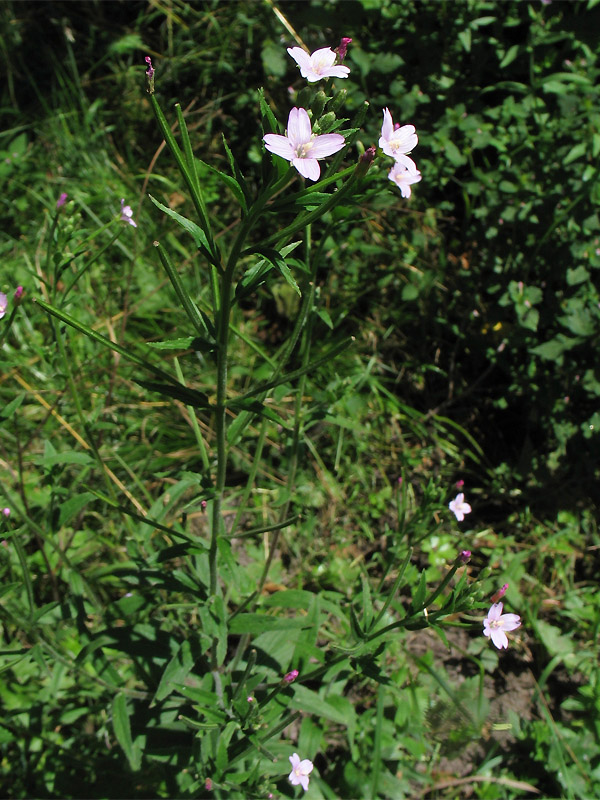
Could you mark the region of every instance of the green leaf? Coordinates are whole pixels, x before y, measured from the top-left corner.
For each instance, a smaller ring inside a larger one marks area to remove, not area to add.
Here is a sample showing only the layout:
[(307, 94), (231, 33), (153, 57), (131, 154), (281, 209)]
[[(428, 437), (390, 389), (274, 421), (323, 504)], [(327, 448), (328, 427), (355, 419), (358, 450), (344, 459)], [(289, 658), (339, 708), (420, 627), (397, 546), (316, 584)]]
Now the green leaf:
[(11, 418), (14, 413), (20, 406), (25, 398), (25, 394), (22, 393), (18, 395), (12, 400), (4, 406), (0, 412), (0, 423), (6, 420)]
[(73, 517), (77, 515), (91, 500), (95, 499), (95, 496), (90, 492), (84, 492), (68, 499), (67, 501), (61, 504), (59, 511), (59, 527), (63, 527), (69, 523)]
[(254, 635), (277, 630), (300, 629), (310, 627), (310, 623), (304, 618), (299, 619), (275, 617), (257, 613), (247, 613), (237, 615), (230, 620), (229, 627), (230, 634), (239, 634), (248, 633)]
[(214, 350), (215, 346), (215, 342), (199, 337), (186, 337), (176, 339), (151, 342), (147, 342), (148, 346), (160, 350), (187, 350), (191, 349), (198, 352), (210, 352)]
[(88, 465), (93, 462), (92, 457), (87, 453), (72, 451), (63, 452), (49, 455), (39, 456), (34, 459), (34, 462), (47, 468), (57, 465), (66, 464), (71, 464)]
[(184, 640), (175, 654), (168, 663), (161, 677), (158, 687), (151, 704), (152, 706), (169, 696), (179, 685), (183, 683), (195, 664), (195, 658), (188, 640)]
[(553, 339), (530, 349), (531, 352), (547, 360), (554, 360), (563, 355), (563, 353), (571, 349), (581, 343), (582, 339), (573, 339), (568, 337), (563, 334), (559, 334)]
[(216, 263), (211, 253), (209, 243), (206, 235), (202, 228), (192, 221), (184, 217), (161, 203), (151, 195), (147, 195), (153, 204), (178, 223), (187, 231), (191, 234), (197, 247), (201, 250), (210, 263), (214, 264)]
[(171, 397), (195, 408), (209, 408), (210, 405), (206, 394), (189, 388), (181, 384), (167, 384), (137, 379), (133, 379), (137, 384), (150, 391), (156, 392), (164, 396)]
[(499, 65), (499, 69), (503, 69), (513, 62), (517, 57), (519, 53), (520, 45), (515, 44), (510, 47), (507, 51)]
[(290, 286), (301, 296), (300, 290), (290, 271), (290, 270), (280, 252), (272, 248), (267, 248), (259, 247), (245, 252), (243, 255), (258, 253), (273, 265), (279, 271)]
[(132, 740), (130, 723), (125, 696), (122, 692), (114, 697), (112, 705), (112, 716), (114, 733), (129, 762), (131, 769), (135, 771), (139, 770), (141, 763), (141, 754), (138, 747), (134, 747)]

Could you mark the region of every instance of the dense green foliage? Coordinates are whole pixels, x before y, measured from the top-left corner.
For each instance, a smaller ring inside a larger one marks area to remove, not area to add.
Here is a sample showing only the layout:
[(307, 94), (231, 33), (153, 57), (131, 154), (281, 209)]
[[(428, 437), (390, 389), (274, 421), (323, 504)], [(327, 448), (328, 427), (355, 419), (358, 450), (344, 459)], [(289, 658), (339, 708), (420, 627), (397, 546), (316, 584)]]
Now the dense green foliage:
[[(0, 502), (13, 512), (0, 518), (0, 651), (0, 788), (11, 797), (238, 797), (296, 796), (287, 779), (292, 751), (315, 761), (309, 796), (338, 797), (470, 796), (592, 798), (600, 792), (600, 707), (597, 497), (600, 376), (598, 368), (600, 238), (598, 160), (600, 152), (599, 3), (374, 0), (282, 3), (288, 30), (271, 2), (165, 4), (82, 2), (0, 4), (2, 219), (0, 293), (25, 286), (24, 302), (0, 320)], [(346, 104), (331, 124), (346, 132), (367, 101), (369, 110), (343, 167), (379, 140), (382, 107), (420, 133), (416, 156), (423, 178), (407, 203), (387, 179), (386, 165), (376, 160), (358, 194), (318, 219), (285, 259), (264, 250), (277, 230), (324, 200), (288, 185), (259, 219), (242, 256), (231, 321), (229, 457), (218, 554), (223, 595), (211, 591), (210, 514), (215, 502), (215, 400), (219, 376), (211, 318), (215, 292), (198, 230), (176, 224), (194, 216), (194, 204), (160, 135), (144, 85), (144, 55), (151, 54), (157, 71), (156, 96), (183, 147), (173, 103), (181, 103), (217, 247), (228, 248), (247, 207), (284, 168), (263, 151), (262, 132), (284, 122), (304, 83), (285, 51), (295, 33), (312, 51), (351, 36)], [(494, 650), (480, 632), (488, 597), (508, 581), (507, 602), (524, 620), (507, 653)], [(475, 510), (460, 526), (447, 511), (459, 477)], [(270, 390), (262, 419), (254, 402), (261, 386), (283, 367), (290, 377)], [(137, 231), (119, 221), (120, 197), (133, 207)], [(454, 561), (464, 547), (474, 552), (468, 568)], [(280, 679), (292, 667), (301, 677), (289, 686)]]

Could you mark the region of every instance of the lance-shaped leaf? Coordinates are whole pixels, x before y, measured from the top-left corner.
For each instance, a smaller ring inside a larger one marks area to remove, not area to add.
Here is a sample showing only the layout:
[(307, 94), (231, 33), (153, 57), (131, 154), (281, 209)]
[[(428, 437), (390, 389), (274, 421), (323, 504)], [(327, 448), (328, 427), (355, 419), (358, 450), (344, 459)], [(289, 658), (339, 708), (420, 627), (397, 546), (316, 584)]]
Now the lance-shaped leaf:
[(274, 266), (282, 275), (288, 284), (301, 296), (300, 288), (294, 279), (288, 266), (279, 251), (272, 248), (257, 247), (246, 251), (241, 255), (248, 255), (256, 253), (262, 256)]
[(171, 397), (195, 408), (209, 408), (210, 405), (206, 394), (189, 388), (181, 384), (166, 384), (138, 379), (134, 379), (136, 383), (144, 388), (158, 393), (164, 396)]
[(201, 227), (191, 220), (183, 216), (156, 200), (152, 195), (147, 195), (153, 204), (174, 220), (186, 230), (193, 238), (196, 245), (210, 263), (219, 266), (218, 260), (214, 258), (211, 252), (207, 237)]

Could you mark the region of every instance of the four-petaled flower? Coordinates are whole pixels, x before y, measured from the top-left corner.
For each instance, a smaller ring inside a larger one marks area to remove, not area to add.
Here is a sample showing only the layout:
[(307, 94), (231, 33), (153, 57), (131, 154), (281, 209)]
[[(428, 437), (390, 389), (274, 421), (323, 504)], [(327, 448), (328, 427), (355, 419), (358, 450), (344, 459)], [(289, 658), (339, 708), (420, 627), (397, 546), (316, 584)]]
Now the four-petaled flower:
[(405, 125), (395, 129), (391, 114), (388, 108), (384, 108), (383, 116), (384, 116), (379, 144), (385, 154), (394, 158), (396, 162), (402, 164), (408, 170), (413, 173), (418, 173), (415, 162), (406, 155), (418, 144), (418, 138), (413, 125)]
[(8, 296), (4, 293), (0, 292), (0, 319), (2, 319), (5, 315), (8, 304)]
[(468, 503), (464, 502), (464, 493), (459, 493), (454, 500), (449, 503), (449, 509), (453, 512), (456, 517), (458, 521), (462, 521), (465, 515), (471, 512), (471, 507)]
[(484, 619), (484, 628), (483, 632), (486, 637), (490, 637), (493, 643), (498, 649), (507, 648), (508, 644), (508, 639), (505, 632), (514, 630), (520, 627), (521, 623), (519, 615), (513, 614), (502, 614), (503, 607), (503, 603), (496, 603), (491, 606), (486, 619)]
[(309, 117), (306, 109), (294, 107), (290, 112), (288, 120), (287, 135), (269, 134), (264, 136), (265, 145), (267, 150), (291, 162), (302, 176), (313, 181), (319, 180), (320, 172), (320, 167), (317, 160), (333, 154), (340, 150), (345, 144), (344, 136), (337, 134), (313, 135)]
[(137, 227), (137, 225), (133, 219), (133, 212), (130, 206), (125, 204), (124, 199), (121, 199), (121, 214), (120, 219), (134, 227)]
[(292, 771), (290, 772), (289, 779), (292, 785), (301, 785), (304, 790), (307, 791), (309, 784), (309, 776), (313, 769), (313, 764), (309, 759), (300, 760), (299, 756), (295, 753), (289, 757), (292, 767)]
[(401, 162), (396, 162), (390, 171), (388, 175), (389, 180), (395, 182), (404, 198), (410, 198), (411, 194), (411, 185), (421, 181), (422, 177), (420, 171), (416, 170), (412, 171), (407, 168)]
[(300, 69), (301, 74), (309, 83), (318, 81), (324, 78), (331, 77), (346, 78), (351, 70), (347, 67), (342, 65), (335, 65), (336, 53), (329, 48), (323, 48), (316, 51), (310, 55), (298, 46), (291, 48), (287, 48), (287, 52), (296, 62)]

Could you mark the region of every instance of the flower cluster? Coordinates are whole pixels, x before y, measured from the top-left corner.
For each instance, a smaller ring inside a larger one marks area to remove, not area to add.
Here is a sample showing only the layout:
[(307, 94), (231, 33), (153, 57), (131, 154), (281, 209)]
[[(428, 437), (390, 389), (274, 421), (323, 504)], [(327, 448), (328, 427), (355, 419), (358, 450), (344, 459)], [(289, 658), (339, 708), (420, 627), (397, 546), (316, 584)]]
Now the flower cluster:
[(399, 124), (394, 125), (391, 113), (387, 107), (383, 113), (383, 121), (379, 145), (383, 152), (394, 159), (395, 163), (388, 175), (389, 180), (393, 181), (399, 188), (403, 197), (407, 198), (411, 196), (411, 185), (420, 181), (422, 177), (413, 160), (406, 155), (418, 144), (418, 137), (413, 125), (398, 126)]

